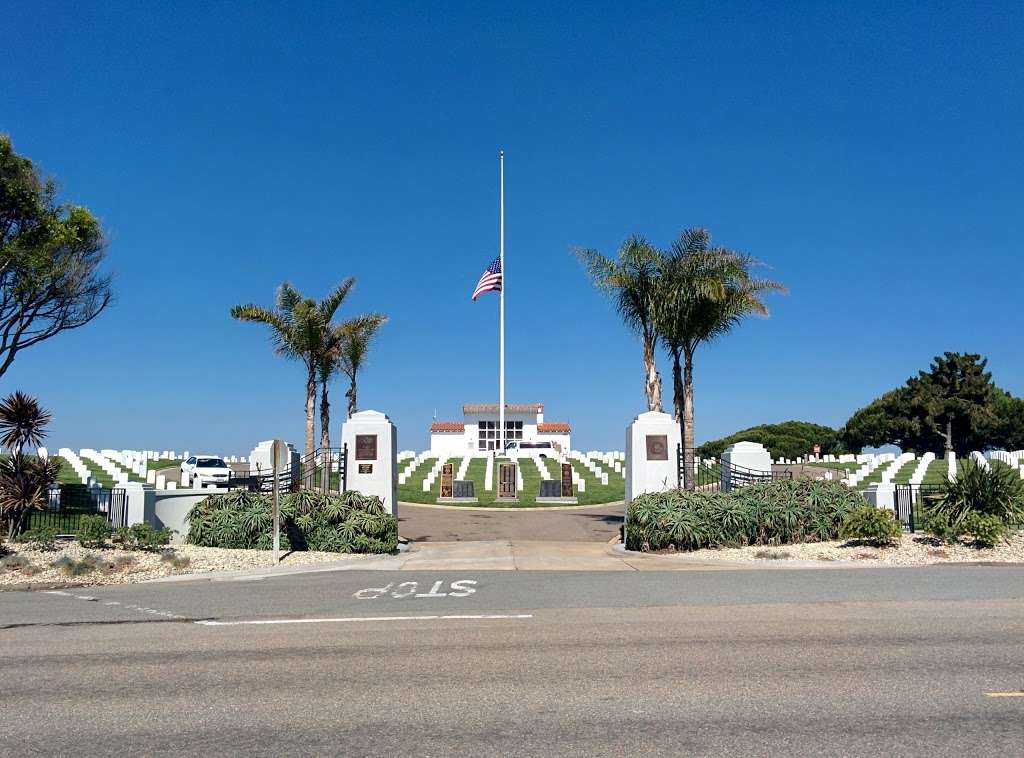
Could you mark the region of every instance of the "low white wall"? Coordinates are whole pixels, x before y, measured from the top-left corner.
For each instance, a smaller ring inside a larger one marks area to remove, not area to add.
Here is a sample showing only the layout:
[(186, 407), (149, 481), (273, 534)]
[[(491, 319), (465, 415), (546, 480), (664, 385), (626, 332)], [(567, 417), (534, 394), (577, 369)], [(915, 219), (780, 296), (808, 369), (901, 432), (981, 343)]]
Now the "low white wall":
[(188, 530), (185, 516), (194, 505), (212, 494), (222, 493), (226, 490), (204, 489), (178, 489), (174, 490), (145, 490), (145, 521), (157, 528), (168, 527), (176, 531), (172, 538), (172, 544), (183, 544)]

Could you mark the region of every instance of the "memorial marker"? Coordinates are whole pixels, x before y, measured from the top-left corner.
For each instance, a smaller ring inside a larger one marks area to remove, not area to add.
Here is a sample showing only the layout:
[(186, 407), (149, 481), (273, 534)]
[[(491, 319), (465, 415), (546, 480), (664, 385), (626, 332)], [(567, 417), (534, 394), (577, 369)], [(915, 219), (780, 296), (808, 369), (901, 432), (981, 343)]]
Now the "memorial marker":
[(568, 463), (561, 463), (561, 476), (560, 491), (559, 495), (564, 498), (571, 498), (574, 496), (572, 479), (572, 466)]
[(454, 496), (453, 487), (453, 464), (449, 463), (445, 463), (442, 467), (441, 474), (441, 479), (439, 497), (444, 498), (451, 498)]
[(501, 463), (499, 466), (499, 476), (498, 499), (503, 500), (513, 500), (517, 499), (516, 474), (516, 463)]

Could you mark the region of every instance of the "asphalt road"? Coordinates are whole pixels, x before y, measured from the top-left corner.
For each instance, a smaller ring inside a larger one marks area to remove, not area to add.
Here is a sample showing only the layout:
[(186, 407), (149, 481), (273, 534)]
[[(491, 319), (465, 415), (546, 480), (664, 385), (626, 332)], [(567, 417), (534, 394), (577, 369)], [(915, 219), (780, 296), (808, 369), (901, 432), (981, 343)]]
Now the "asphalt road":
[(923, 569), (690, 572), (344, 572), (275, 577), (257, 581), (170, 583), (44, 593), (0, 593), (0, 744), (5, 754), (344, 755), (623, 755), (1018, 755), (1024, 734), (1024, 697), (988, 695), (1024, 690), (1024, 568), (943, 567)]

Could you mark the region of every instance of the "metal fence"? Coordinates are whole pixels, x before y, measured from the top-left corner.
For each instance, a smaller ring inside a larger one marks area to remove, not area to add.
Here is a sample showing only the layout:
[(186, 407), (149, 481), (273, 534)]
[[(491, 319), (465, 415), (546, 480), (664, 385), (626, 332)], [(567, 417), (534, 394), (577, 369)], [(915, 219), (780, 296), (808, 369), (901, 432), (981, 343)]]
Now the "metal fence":
[(60, 535), (75, 534), (81, 517), (89, 515), (104, 515), (114, 529), (127, 525), (127, 498), (125, 489), (102, 489), (88, 488), (82, 485), (64, 485), (50, 490), (46, 508), (30, 510), (25, 523), (25, 529), (41, 527), (55, 527)]
[[(285, 492), (300, 490), (311, 490), (326, 493), (340, 494), (347, 490), (347, 444), (339, 448), (319, 449), (302, 457), (299, 461), (297, 472), (293, 472), (290, 466), (278, 472), (278, 482), (280, 491)], [(273, 488), (274, 474), (270, 472), (260, 470), (233, 471), (229, 474), (228, 488), (242, 488), (257, 492), (270, 493)]]
[[(720, 461), (702, 460), (694, 449), (694, 473), (695, 487), (698, 491), (709, 492), (726, 491), (757, 483), (793, 479), (793, 472), (786, 470), (758, 470)], [(677, 467), (680, 487), (684, 486), (685, 477), (684, 464), (684, 451), (682, 445), (677, 445)]]
[(924, 506), (928, 499), (938, 496), (943, 491), (943, 484), (896, 484), (894, 494), (894, 515), (909, 532), (913, 533), (922, 526)]

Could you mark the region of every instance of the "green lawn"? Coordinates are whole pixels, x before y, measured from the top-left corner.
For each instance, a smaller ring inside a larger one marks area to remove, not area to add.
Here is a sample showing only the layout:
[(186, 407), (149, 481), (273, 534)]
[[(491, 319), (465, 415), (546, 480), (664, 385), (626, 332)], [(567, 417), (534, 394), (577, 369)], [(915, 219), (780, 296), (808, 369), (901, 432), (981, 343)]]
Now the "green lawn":
[(115, 483), (113, 478), (101, 469), (93, 460), (85, 458), (81, 458), (82, 462), (89, 471), (91, 475), (103, 488), (108, 489), (113, 488)]
[[(519, 464), (524, 485), (518, 496), (519, 502), (515, 504), (496, 503), (497, 481), (497, 468), (493, 473), (492, 491), (484, 490), (486, 459), (474, 458), (468, 466), (466, 477), (474, 482), (475, 494), (481, 506), (511, 507), (545, 505), (536, 501), (540, 486), (541, 474), (532, 459), (523, 459)], [(595, 504), (621, 501), (624, 497), (624, 480), (622, 475), (609, 471), (608, 486), (601, 485), (599, 479), (580, 462), (573, 460), (571, 464), (585, 482), (585, 492), (577, 495), (579, 504)], [(426, 459), (419, 464), (405, 483), (399, 486), (399, 500), (407, 502), (436, 503), (439, 493), (440, 475), (436, 478), (430, 491), (425, 493), (422, 489), (422, 482), (438, 459)], [(547, 478), (556, 468), (557, 462), (549, 459), (547, 463)], [(449, 459), (457, 474), (461, 459)], [(499, 462), (507, 461), (507, 458), (498, 458)]]
[(82, 485), (82, 482), (78, 475), (76, 474), (67, 460), (59, 456), (53, 456), (53, 459), (59, 463), (60, 467), (58, 478), (58, 484)]
[(863, 464), (855, 462), (830, 463), (817, 461), (808, 463), (809, 466), (833, 469), (842, 469), (849, 473), (853, 473), (854, 472), (863, 466)]
[(147, 470), (154, 470), (158, 471), (165, 468), (179, 468), (183, 460), (181, 459), (159, 459), (147, 461)]

